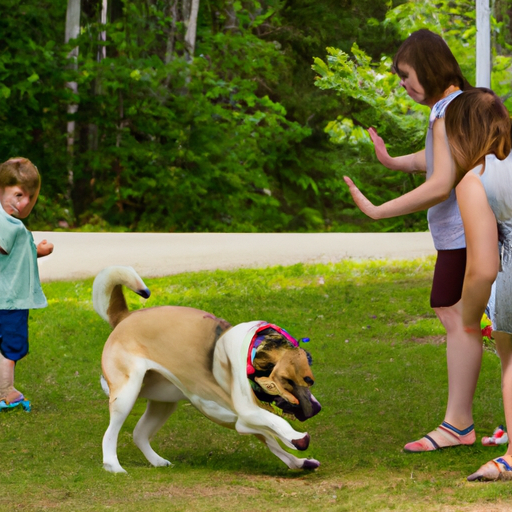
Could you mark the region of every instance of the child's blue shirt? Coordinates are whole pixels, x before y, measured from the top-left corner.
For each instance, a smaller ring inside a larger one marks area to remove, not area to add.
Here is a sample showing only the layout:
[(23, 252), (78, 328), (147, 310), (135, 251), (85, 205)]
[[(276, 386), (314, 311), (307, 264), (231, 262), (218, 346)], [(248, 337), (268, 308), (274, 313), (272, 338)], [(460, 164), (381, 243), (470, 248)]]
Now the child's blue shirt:
[(0, 204), (0, 246), (7, 254), (0, 253), (0, 309), (33, 309), (47, 307), (47, 301), (41, 287), (37, 263), (37, 249), (32, 236), (21, 221), (7, 214)]

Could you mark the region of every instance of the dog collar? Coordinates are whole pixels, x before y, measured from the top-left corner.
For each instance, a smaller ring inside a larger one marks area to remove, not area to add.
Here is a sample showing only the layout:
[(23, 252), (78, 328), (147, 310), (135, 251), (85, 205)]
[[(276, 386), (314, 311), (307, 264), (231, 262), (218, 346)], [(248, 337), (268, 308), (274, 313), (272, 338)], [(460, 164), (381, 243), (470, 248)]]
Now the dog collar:
[(266, 336), (260, 335), (258, 334), (268, 329), (272, 329), (274, 330), (286, 338), (290, 343), (296, 347), (299, 347), (299, 342), (294, 338), (284, 329), (276, 325), (264, 322), (256, 329), (250, 344), (247, 357), (247, 375), (250, 376), (255, 373), (255, 369), (253, 365), (253, 362), (256, 355), (257, 349)]

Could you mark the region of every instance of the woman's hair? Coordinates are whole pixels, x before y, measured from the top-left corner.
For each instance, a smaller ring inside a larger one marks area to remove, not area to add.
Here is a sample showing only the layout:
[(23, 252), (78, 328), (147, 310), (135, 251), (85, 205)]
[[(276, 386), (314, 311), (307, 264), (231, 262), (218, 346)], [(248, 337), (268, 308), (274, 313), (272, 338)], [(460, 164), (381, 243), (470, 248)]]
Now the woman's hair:
[(483, 160), (487, 154), (493, 154), (500, 160), (505, 159), (511, 151), (511, 120), (508, 110), (500, 99), (492, 90), (485, 88), (472, 88), (453, 99), (446, 109), (445, 118), (445, 125), (448, 141), (456, 166), (459, 179)]
[(400, 65), (406, 64), (414, 69), (420, 83), (424, 89), (427, 99), (439, 101), (448, 87), (453, 85), (463, 90), (470, 89), (470, 85), (464, 77), (457, 61), (445, 41), (438, 35), (426, 29), (421, 29), (411, 34), (402, 44), (395, 55), (392, 68), (394, 72), (401, 76)]
[(40, 176), (37, 167), (28, 159), (21, 157), (16, 157), (8, 160), (0, 165), (0, 188), (19, 186), (25, 188), (29, 195), (32, 196), (39, 190), (40, 184)]

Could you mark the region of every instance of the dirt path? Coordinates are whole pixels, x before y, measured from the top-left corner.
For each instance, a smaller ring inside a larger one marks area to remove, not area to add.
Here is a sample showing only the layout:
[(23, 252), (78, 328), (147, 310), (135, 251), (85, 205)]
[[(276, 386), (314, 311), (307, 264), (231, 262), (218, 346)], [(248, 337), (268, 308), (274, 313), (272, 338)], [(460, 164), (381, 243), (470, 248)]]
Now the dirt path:
[(115, 264), (133, 266), (142, 277), (157, 277), (191, 271), (242, 268), (261, 268), (279, 265), (285, 266), (300, 263), (320, 263), (337, 262), (347, 258), (360, 259), (408, 259), (426, 256), (436, 253), (429, 233), (348, 233), (268, 234), (182, 233), (176, 234), (154, 233), (87, 233), (33, 232), (36, 243), (45, 238), (55, 245), (54, 254), (39, 260), (41, 281), (85, 279), (94, 276), (104, 267)]

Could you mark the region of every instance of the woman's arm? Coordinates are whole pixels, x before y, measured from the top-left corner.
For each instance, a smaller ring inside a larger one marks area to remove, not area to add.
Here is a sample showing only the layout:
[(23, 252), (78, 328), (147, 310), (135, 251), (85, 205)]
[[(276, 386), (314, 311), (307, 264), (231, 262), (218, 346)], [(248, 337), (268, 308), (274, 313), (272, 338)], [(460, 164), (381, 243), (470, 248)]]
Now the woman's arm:
[(425, 150), (410, 154), (396, 157), (391, 157), (388, 153), (384, 140), (379, 136), (374, 128), (369, 128), (368, 132), (373, 143), (376, 155), (381, 164), (392, 170), (397, 170), (408, 173), (422, 172), (426, 172), (426, 165)]
[(433, 132), (433, 151), (434, 155), (433, 172), (430, 178), (415, 189), (399, 197), (378, 206), (373, 205), (360, 191), (349, 177), (344, 177), (356, 205), (367, 215), (375, 220), (403, 215), (427, 209), (447, 199), (455, 184), (456, 174), (447, 139), (445, 129), (444, 119), (439, 119), (434, 123)]
[(481, 180), (470, 171), (461, 181), (456, 188), (456, 194), (464, 226), (467, 248), (467, 261), (462, 294), (463, 320), (464, 328), (471, 332), (481, 332), (480, 322), (488, 301), (493, 283), (499, 269), (499, 259), (497, 225), (496, 219), (490, 207)]

